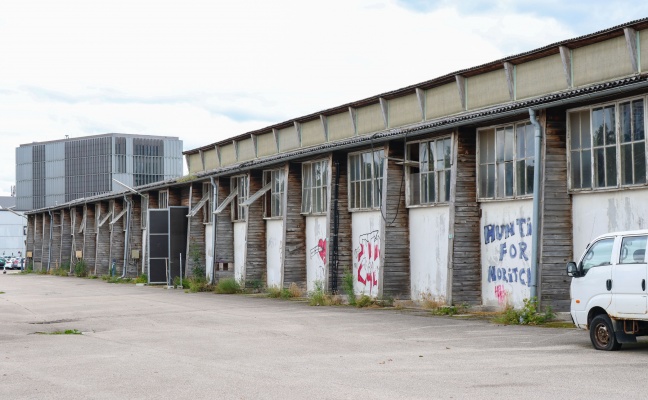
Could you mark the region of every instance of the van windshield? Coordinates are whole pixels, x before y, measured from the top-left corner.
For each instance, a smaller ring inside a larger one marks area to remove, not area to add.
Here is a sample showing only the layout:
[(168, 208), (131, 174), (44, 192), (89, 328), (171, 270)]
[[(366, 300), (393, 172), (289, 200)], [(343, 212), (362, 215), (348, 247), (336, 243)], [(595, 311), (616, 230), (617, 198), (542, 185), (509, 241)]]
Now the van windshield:
[(584, 274), (591, 268), (611, 264), (613, 246), (614, 244), (614, 238), (609, 238), (607, 239), (603, 239), (595, 243), (589, 248), (582, 261), (582, 268)]

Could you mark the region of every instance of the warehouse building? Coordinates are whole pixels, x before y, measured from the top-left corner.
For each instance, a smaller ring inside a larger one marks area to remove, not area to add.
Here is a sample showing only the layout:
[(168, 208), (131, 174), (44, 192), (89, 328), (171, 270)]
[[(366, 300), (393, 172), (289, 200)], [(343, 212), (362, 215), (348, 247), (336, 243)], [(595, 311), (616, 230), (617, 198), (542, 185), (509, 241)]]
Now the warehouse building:
[(134, 135), (113, 133), (106, 134), (26, 144), (20, 145), (16, 150), (16, 178), (17, 205), (19, 209), (29, 210), (62, 204), (80, 198), (121, 191), (123, 187), (113, 179), (131, 186), (144, 184), (182, 176), (182, 142), (176, 137)]
[(557, 43), (348, 104), (344, 104), (184, 152), (190, 175), (140, 186), (123, 193), (91, 197), (29, 212), (27, 251), (37, 268), (49, 268), (54, 261), (83, 259), (100, 275), (116, 255), (122, 274), (147, 273), (151, 282), (164, 282), (168, 275), (190, 274), (195, 263), (205, 265), (208, 279), (215, 280), (231, 275), (243, 283), (282, 287), (295, 283), (312, 291), (318, 284), (332, 291), (338, 290), (344, 270), (352, 271), (356, 294), (435, 300), (451, 304), (465, 303), (491, 307), (522, 306), (524, 299), (537, 296), (541, 303), (562, 311), (569, 309), (569, 281), (564, 267), (595, 235), (612, 230), (648, 228), (648, 209), (642, 200), (648, 196), (645, 135), (648, 78), (648, 18)]

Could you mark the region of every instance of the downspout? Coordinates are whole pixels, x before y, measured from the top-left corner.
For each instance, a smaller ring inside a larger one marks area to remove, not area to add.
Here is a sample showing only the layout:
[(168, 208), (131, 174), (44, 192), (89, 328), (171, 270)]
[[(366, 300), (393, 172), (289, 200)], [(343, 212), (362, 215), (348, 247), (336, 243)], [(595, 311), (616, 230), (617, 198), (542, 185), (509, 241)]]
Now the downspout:
[(126, 224), (124, 249), (123, 272), (121, 278), (125, 278), (127, 271), (128, 251), (129, 247), (131, 215), (131, 202), (125, 194), (124, 199), (127, 205), (126, 220)]
[(49, 236), (48, 253), (48, 258), (47, 269), (48, 273), (50, 270), (51, 258), (52, 236), (53, 238), (53, 215), (51, 210), (48, 210), (48, 211), (50, 218)]
[(536, 118), (535, 110), (530, 108), (529, 112), (531, 124), (534, 126), (534, 159), (535, 163), (534, 168), (533, 199), (532, 230), (533, 228), (532, 243), (532, 265), (531, 267), (532, 273), (530, 289), (530, 297), (537, 299), (538, 295), (539, 261), (539, 256), (540, 200), (540, 189), (541, 169), (542, 165), (541, 160), (541, 152), (542, 132), (541, 127)]
[(215, 282), (215, 276), (214, 265), (216, 261), (215, 257), (216, 255), (216, 246), (217, 224), (217, 220), (218, 216), (212, 213), (216, 210), (217, 204), (217, 197), (218, 189), (213, 176), (211, 176), (210, 181), (212, 188), (212, 199), (211, 203), (212, 207), (209, 211), (211, 213), (212, 229), (212, 261), (210, 267), (210, 274), (209, 283), (213, 285)]

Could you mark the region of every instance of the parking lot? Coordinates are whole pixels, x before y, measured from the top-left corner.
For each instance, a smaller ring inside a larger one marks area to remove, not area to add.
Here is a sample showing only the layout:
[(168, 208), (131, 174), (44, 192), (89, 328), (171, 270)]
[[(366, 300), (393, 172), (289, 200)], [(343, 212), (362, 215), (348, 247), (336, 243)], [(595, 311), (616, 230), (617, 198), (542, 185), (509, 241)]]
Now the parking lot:
[[(571, 329), (497, 325), (483, 320), (431, 316), (419, 311), (385, 309), (359, 309), (347, 307), (310, 307), (304, 302), (270, 299), (242, 295), (188, 294), (180, 290), (107, 283), (101, 280), (10, 273), (0, 276), (0, 330), (0, 399), (52, 398), (154, 399), (207, 398), (230, 399), (330, 399), (535, 398), (539, 399), (644, 398), (643, 380), (648, 362), (648, 343), (644, 341), (615, 352), (593, 351), (587, 332)], [(76, 329), (81, 335), (47, 333)]]

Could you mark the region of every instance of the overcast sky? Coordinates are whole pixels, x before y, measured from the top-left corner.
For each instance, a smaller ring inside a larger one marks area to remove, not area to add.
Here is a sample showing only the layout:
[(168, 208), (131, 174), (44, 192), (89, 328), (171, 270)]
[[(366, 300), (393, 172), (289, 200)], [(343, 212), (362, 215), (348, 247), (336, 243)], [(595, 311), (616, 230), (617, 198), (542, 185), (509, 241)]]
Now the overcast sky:
[(178, 136), (188, 150), (279, 122), (438, 77), (445, 74), (648, 16), (648, 3), (632, 1), (537, 0), (519, 1), (495, 0), (460, 1), (392, 0), (329, 0), (318, 2), (303, 0), (180, 0), (176, 1), (122, 0), (101, 1), (85, 0), (1, 0), (0, 5), (0, 137), (3, 149), (0, 173), (0, 195), (8, 195), (15, 182), (15, 150), (20, 144), (113, 132)]

